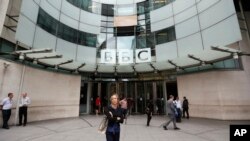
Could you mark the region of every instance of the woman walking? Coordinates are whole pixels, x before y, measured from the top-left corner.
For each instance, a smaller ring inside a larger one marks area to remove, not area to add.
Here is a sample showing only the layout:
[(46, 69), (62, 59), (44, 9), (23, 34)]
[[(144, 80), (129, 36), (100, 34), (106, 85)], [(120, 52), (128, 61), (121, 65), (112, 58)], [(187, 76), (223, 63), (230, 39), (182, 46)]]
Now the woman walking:
[(119, 106), (119, 98), (117, 94), (115, 93), (113, 93), (110, 98), (110, 100), (111, 104), (107, 107), (105, 108), (104, 112), (108, 119), (108, 125), (106, 131), (106, 140), (109, 141), (119, 141), (120, 137), (120, 123), (123, 123), (124, 115), (123, 116), (123, 111)]

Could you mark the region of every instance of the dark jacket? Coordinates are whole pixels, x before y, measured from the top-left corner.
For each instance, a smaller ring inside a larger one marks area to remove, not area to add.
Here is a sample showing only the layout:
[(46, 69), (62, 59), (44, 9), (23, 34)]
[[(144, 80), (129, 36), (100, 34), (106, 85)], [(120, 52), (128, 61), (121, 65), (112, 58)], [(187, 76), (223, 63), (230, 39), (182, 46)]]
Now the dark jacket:
[(184, 99), (182, 106), (183, 109), (188, 109), (189, 107), (189, 103), (187, 99)]
[[(108, 124), (106, 132), (108, 132), (115, 133), (120, 132), (120, 123), (123, 123), (123, 118), (124, 120), (123, 114), (123, 110), (119, 107), (116, 109), (114, 109), (110, 106), (109, 106), (105, 108), (104, 112), (108, 119)], [(111, 111), (112, 115), (110, 113)]]

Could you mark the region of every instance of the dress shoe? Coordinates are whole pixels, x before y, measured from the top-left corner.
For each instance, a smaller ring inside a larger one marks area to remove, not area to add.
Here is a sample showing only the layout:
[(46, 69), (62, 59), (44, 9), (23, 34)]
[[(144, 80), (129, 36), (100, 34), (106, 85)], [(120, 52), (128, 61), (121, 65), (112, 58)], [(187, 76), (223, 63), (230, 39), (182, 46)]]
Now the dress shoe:
[(164, 130), (168, 130), (166, 126), (163, 126)]
[(176, 127), (175, 126), (174, 130), (180, 130), (180, 128)]

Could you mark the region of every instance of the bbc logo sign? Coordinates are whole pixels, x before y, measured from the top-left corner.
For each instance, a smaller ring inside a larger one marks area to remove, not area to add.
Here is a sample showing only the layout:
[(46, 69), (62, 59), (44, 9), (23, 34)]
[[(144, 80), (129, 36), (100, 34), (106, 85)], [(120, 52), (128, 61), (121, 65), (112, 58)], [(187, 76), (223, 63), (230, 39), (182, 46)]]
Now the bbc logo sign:
[(249, 140), (250, 136), (250, 125), (230, 125), (230, 141), (244, 141)]

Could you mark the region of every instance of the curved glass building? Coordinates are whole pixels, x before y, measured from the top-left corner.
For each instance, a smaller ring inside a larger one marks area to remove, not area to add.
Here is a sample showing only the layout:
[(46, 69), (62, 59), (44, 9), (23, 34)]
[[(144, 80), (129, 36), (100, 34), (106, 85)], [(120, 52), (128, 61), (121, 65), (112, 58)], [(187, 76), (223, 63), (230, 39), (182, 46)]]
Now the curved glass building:
[(185, 96), (190, 100), (190, 116), (208, 118), (228, 120), (250, 119), (250, 98), (249, 94), (250, 76), (250, 62), (249, 25), (250, 21), (249, 6), (247, 0), (21, 0), (11, 0), (9, 1), (0, 1), (0, 31), (1, 35), (0, 42), (0, 98), (4, 98), (8, 92), (14, 92), (16, 101), (22, 92), (27, 92), (33, 100), (30, 110), (30, 121), (77, 116), (82, 113), (93, 114), (95, 97), (100, 96), (102, 101), (108, 98), (112, 92), (116, 92), (123, 97), (129, 97), (133, 102), (132, 113), (143, 113), (147, 102), (151, 100), (155, 103), (155, 113), (166, 114), (165, 102), (169, 95), (179, 96), (181, 100)]

